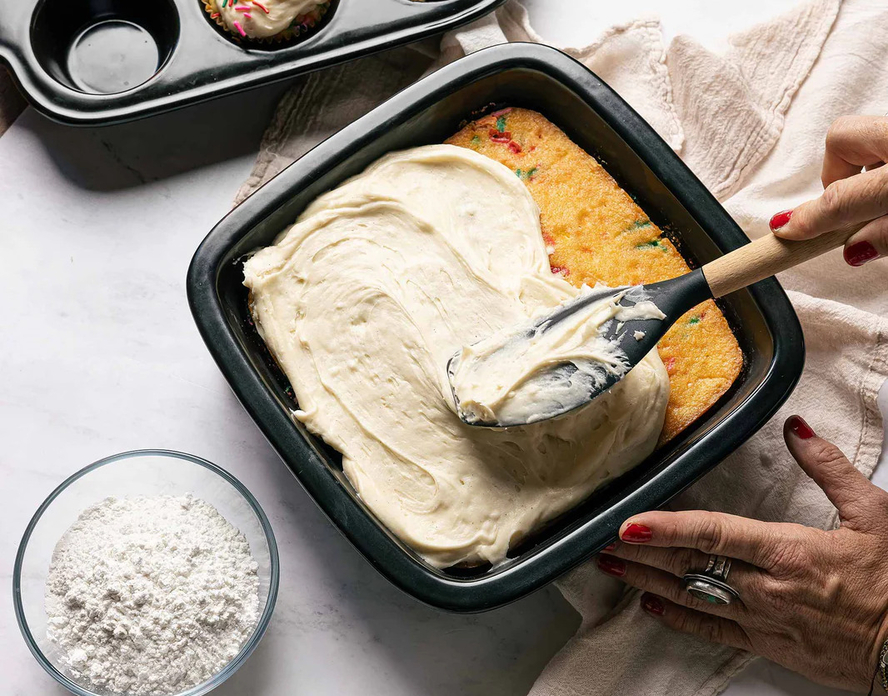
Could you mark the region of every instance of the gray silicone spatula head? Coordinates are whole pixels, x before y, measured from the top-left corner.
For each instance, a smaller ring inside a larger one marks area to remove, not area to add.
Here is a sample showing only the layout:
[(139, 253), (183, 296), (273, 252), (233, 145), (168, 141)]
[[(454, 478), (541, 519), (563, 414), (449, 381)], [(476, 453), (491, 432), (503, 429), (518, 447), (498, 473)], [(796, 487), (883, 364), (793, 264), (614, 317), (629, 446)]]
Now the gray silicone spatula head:
[[(557, 308), (553, 312), (494, 339), (485, 347), (481, 341), (481, 358), (469, 357), (466, 349), (459, 351), (448, 361), (447, 370), (458, 415), (466, 424), (489, 427), (516, 427), (563, 415), (587, 404), (598, 395), (608, 390), (651, 351), (676, 319), (688, 310), (712, 295), (700, 269), (679, 278), (649, 285), (630, 288), (596, 288)], [(583, 346), (571, 347), (572, 353), (568, 358), (561, 337), (553, 335), (568, 322), (590, 321), (586, 316), (601, 306), (611, 317), (584, 337)], [(523, 375), (521, 384), (510, 382), (509, 367), (527, 359), (529, 346), (541, 344), (556, 357), (532, 358), (541, 367), (531, 375)], [(496, 407), (474, 399), (473, 381), (489, 381), (504, 380), (503, 397)], [(636, 308), (653, 304), (659, 312), (633, 312)]]
[[(649, 353), (668, 330), (684, 313), (710, 297), (718, 298), (843, 245), (862, 225), (857, 224), (804, 241), (788, 241), (769, 234), (676, 279), (630, 288), (592, 290), (532, 322), (460, 350), (448, 361), (447, 368), (454, 404), (460, 419), (470, 425), (493, 427), (516, 427), (561, 416), (585, 405), (612, 387)], [(653, 305), (658, 311), (639, 311), (642, 305)]]

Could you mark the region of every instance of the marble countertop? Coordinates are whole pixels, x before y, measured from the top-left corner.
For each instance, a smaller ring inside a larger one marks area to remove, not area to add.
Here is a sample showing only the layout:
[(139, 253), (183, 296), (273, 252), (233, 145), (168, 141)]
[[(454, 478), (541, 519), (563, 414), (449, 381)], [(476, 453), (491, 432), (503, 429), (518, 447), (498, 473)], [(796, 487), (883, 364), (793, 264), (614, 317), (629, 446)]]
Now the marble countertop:
[[(47, 494), (68, 475), (92, 461), (115, 452), (150, 447), (183, 450), (206, 458), (233, 472), (259, 499), (275, 528), (281, 553), (282, 583), (276, 613), (267, 636), (244, 668), (214, 693), (224, 696), (281, 694), (500, 695), (525, 693), (546, 663), (578, 628), (578, 616), (552, 587), (504, 608), (475, 617), (446, 614), (417, 603), (381, 578), (331, 526), (293, 479), (234, 398), (195, 330), (185, 299), (183, 279), (195, 247), (229, 207), (235, 192), (249, 172), (265, 126), (284, 87), (274, 86), (143, 122), (103, 129), (75, 130), (53, 124), (29, 109), (0, 140), (0, 232), (7, 261), (0, 283), (6, 303), (0, 341), (2, 364), (0, 484), (5, 504), (0, 509), (0, 570), (9, 588), (15, 550), (26, 523)], [(527, 3), (538, 30), (558, 44), (586, 43), (611, 24), (648, 11), (663, 12), (661, 1), (635, 0), (599, 7), (592, 17), (587, 0), (531, 0)], [(732, 8), (686, 0), (673, 2), (663, 23), (668, 36), (688, 32), (714, 48), (727, 33), (792, 5), (792, 0), (751, 0)], [(0, 609), (0, 670), (5, 693), (17, 696), (67, 693), (45, 674), (24, 646), (8, 600)], [(731, 684), (729, 696), (773, 694), (837, 695), (762, 661)]]

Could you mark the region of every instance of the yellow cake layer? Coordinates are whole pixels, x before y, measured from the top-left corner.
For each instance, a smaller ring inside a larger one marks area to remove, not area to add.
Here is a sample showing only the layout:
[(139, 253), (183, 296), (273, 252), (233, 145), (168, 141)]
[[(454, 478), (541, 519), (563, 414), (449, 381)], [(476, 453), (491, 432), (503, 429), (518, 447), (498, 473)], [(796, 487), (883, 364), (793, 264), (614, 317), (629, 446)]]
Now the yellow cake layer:
[[(602, 283), (613, 286), (648, 283), (668, 279), (686, 273), (690, 268), (672, 243), (596, 160), (570, 140), (565, 133), (537, 112), (518, 108), (499, 111), (470, 123), (446, 142), (477, 151), (511, 168), (527, 186), (540, 209), (543, 235), (549, 248), (551, 268), (576, 285)], [(741, 371), (744, 356), (725, 318), (713, 301), (708, 301), (682, 317), (657, 345), (670, 377), (671, 391), (661, 442), (670, 440), (710, 408), (729, 388)]]

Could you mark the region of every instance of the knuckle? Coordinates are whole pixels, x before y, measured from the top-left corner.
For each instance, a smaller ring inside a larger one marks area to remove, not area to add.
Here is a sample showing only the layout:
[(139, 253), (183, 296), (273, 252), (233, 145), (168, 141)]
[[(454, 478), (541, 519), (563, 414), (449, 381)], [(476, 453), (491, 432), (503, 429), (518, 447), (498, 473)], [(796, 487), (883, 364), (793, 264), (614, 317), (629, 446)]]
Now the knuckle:
[(786, 589), (786, 583), (771, 574), (758, 574), (755, 580), (751, 583), (753, 591), (765, 601), (772, 603), (785, 595)]
[(841, 597), (845, 587), (845, 581), (837, 571), (830, 571), (825, 574), (821, 581), (818, 596), (822, 608), (827, 608), (836, 606)]
[(817, 439), (809, 444), (810, 457), (825, 468), (834, 469), (851, 465), (841, 450), (833, 444), (825, 440)]
[(722, 525), (717, 517), (713, 514), (707, 512), (700, 516), (695, 532), (695, 535), (700, 549), (707, 553), (717, 553), (722, 549), (725, 535)]
[[(760, 609), (766, 607), (770, 608), (781, 603), (786, 593), (786, 583), (772, 575), (768, 574), (763, 574), (750, 583), (750, 589), (756, 598), (756, 603)], [(766, 613), (760, 611), (763, 619)], [(773, 612), (766, 612), (772, 618)]]
[(783, 539), (773, 545), (769, 558), (769, 568), (772, 572), (781, 577), (794, 576), (810, 567), (811, 559), (811, 553), (807, 543), (795, 539)]
[(767, 608), (769, 621), (783, 623), (798, 609), (797, 599), (794, 586), (790, 581), (775, 581), (770, 584), (766, 598), (763, 602)]
[(845, 181), (840, 179), (829, 184), (824, 190), (820, 199), (820, 207), (822, 212), (831, 218), (838, 217), (842, 217), (849, 207), (850, 203), (847, 194), (847, 185)]
[(826, 147), (831, 150), (841, 143), (844, 134), (854, 129), (854, 117), (845, 115), (837, 118), (832, 122), (827, 131), (826, 138)]
[(794, 553), (787, 548), (792, 545), (790, 540), (785, 539), (778, 533), (774, 533), (773, 528), (759, 548), (759, 556), (756, 560), (759, 567), (772, 568), (786, 562), (787, 555)]
[(873, 176), (867, 179), (868, 186), (862, 191), (862, 196), (871, 202), (880, 211), (884, 212), (888, 203), (888, 174), (881, 168), (872, 171)]

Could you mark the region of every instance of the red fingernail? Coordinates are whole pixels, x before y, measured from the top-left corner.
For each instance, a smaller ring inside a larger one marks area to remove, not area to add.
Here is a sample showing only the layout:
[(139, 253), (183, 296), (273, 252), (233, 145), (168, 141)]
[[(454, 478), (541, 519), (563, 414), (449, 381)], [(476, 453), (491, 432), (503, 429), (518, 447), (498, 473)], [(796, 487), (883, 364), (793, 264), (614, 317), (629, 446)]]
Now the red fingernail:
[(616, 542), (613, 542), (604, 547), (603, 551), (607, 552), (615, 550), (616, 546)]
[(809, 439), (815, 436), (813, 429), (799, 416), (792, 416), (789, 420), (788, 427), (795, 435), (801, 439)]
[(650, 541), (652, 537), (652, 531), (649, 527), (640, 524), (632, 523), (627, 526), (620, 536), (621, 539), (632, 543), (644, 543)]
[(844, 249), (843, 255), (847, 263), (852, 266), (858, 267), (870, 261), (879, 257), (879, 253), (873, 245), (867, 241), (861, 241), (853, 244)]
[(665, 606), (661, 598), (655, 595), (645, 593), (641, 599), (641, 604), (644, 610), (656, 616), (663, 616), (665, 610)]
[(770, 219), (769, 224), (771, 231), (775, 231), (785, 226), (790, 220), (794, 210), (784, 210), (776, 214)]
[(598, 557), (597, 562), (598, 568), (606, 574), (618, 577), (622, 577), (626, 571), (626, 565), (624, 561), (615, 557), (602, 555)]

